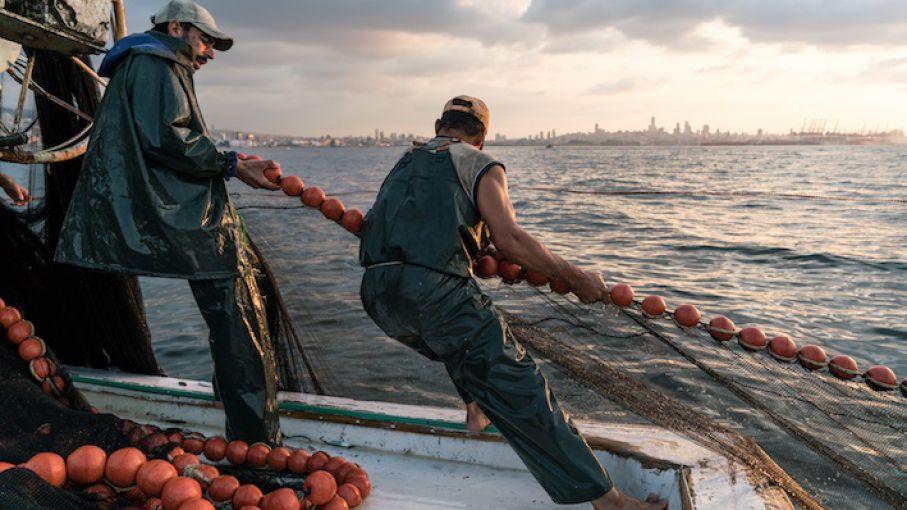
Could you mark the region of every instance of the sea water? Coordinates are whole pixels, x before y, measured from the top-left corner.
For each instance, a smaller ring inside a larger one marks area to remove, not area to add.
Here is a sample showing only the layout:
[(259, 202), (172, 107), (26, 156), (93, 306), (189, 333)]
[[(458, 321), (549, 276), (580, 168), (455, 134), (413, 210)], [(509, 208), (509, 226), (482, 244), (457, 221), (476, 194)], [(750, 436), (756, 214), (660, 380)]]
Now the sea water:
[[(886, 363), (902, 377), (907, 375), (907, 182), (907, 147), (794, 146), (790, 147), (487, 147), (506, 166), (511, 196), (519, 223), (560, 255), (588, 269), (602, 271), (608, 283), (629, 283), (639, 296), (663, 295), (670, 307), (689, 302), (699, 307), (705, 319), (722, 313), (740, 326), (759, 325), (770, 335), (788, 334), (800, 344), (819, 343), (831, 354), (850, 354), (862, 367)], [(285, 175), (293, 174), (342, 198), (346, 205), (367, 211), (384, 177), (404, 148), (265, 148), (254, 152), (280, 161)], [(184, 284), (144, 278), (149, 321), (163, 366), (173, 376), (210, 378), (205, 329)], [(254, 192), (234, 181), (229, 189), (261, 206), (292, 207), (296, 202), (277, 193)], [(318, 215), (281, 208), (254, 212), (274, 222), (324, 222)], [(317, 279), (300, 259), (298, 275), (281, 275), (281, 279)], [(349, 271), (350, 286), (357, 287), (361, 272)], [(356, 252), (346, 253), (354, 266)], [(317, 303), (320, 297), (313, 295), (306, 302)], [(187, 341), (195, 346), (187, 356)], [(323, 302), (332, 299), (321, 290)], [(350, 327), (338, 321), (337, 330)]]

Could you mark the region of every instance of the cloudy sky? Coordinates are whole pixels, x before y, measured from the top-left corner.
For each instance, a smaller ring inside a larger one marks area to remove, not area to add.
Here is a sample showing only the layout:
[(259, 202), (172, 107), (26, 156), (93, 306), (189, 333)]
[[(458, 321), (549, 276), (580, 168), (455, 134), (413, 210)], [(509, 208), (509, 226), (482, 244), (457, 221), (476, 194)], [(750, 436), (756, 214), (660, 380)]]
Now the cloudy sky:
[[(383, 0), (379, 3), (354, 0), (200, 0), (214, 14), (221, 29), (235, 36), (236, 45), (196, 74), (199, 98), (209, 124), (222, 128), (300, 135), (365, 135), (375, 131), (429, 134), (444, 101), (463, 92), (484, 98), (492, 111), (491, 132), (517, 137), (554, 129), (559, 133), (592, 130), (596, 122), (606, 130), (643, 129), (654, 114), (659, 125), (672, 129), (676, 122), (688, 121), (697, 129), (707, 123), (714, 129), (753, 132), (760, 128), (777, 133), (800, 128), (805, 119), (826, 119), (826, 127), (853, 130), (907, 127), (907, 4), (904, 0)], [(130, 32), (143, 31), (164, 0), (126, 0)]]

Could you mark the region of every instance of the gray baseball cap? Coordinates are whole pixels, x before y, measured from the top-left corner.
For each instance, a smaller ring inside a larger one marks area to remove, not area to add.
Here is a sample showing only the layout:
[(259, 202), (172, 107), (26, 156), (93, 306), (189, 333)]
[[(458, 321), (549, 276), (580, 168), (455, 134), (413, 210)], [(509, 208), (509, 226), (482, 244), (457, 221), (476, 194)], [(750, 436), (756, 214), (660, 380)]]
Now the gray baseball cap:
[(219, 51), (227, 51), (233, 46), (233, 38), (217, 28), (214, 18), (208, 10), (192, 1), (184, 0), (171, 0), (156, 14), (151, 17), (152, 25), (174, 21), (190, 23), (215, 40), (214, 48)]

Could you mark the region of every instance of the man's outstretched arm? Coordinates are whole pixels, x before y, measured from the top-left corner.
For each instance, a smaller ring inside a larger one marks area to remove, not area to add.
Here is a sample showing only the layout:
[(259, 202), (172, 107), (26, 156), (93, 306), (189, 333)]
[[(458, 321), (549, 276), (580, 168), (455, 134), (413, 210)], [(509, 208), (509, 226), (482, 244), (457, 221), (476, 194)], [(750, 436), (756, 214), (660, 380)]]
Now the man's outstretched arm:
[(494, 165), (485, 172), (479, 183), (476, 200), (479, 211), (489, 227), (492, 242), (505, 258), (526, 268), (542, 274), (551, 279), (565, 281), (582, 302), (609, 301), (608, 289), (601, 275), (593, 271), (583, 271), (552, 252), (540, 242), (526, 232), (516, 223), (514, 211), (507, 190), (506, 174), (502, 166)]

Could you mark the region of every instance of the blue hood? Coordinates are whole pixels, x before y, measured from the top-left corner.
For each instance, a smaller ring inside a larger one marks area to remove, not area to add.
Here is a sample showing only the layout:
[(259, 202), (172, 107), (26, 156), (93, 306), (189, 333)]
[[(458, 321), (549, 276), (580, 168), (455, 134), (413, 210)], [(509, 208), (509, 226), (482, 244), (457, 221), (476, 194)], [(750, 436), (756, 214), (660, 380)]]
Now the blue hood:
[(177, 60), (176, 56), (170, 48), (163, 42), (159, 39), (147, 33), (137, 33), (126, 37), (117, 42), (108, 52), (101, 63), (97, 73), (103, 77), (111, 77), (117, 66), (133, 51), (151, 54), (155, 54), (168, 59)]

